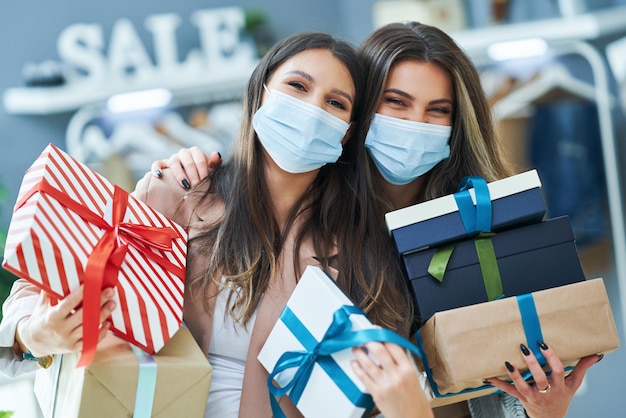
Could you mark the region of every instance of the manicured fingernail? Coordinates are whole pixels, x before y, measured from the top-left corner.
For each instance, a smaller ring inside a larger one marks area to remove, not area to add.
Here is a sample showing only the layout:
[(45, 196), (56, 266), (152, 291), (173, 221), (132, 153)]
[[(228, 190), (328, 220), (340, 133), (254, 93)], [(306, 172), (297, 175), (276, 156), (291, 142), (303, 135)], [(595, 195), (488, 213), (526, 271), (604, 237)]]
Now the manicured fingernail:
[(220, 158), (221, 161), (222, 158), (221, 153), (219, 152), (217, 152), (217, 153)]
[(597, 363), (601, 361), (604, 357), (604, 353), (600, 353), (599, 356), (598, 360), (595, 362)]
[(187, 190), (191, 189), (190, 188), (190, 184), (188, 180), (186, 179), (182, 179), (182, 182), (181, 180), (183, 187)]
[(360, 347), (362, 351), (366, 354), (369, 354), (369, 350), (364, 346), (362, 346)]
[(162, 174), (161, 170), (157, 169), (155, 172), (155, 175), (159, 178), (163, 177), (162, 176)]
[(524, 356), (528, 356), (530, 355), (530, 351), (529, 350), (524, 344), (520, 344), (520, 348)]
[(482, 383), (487, 385), (491, 384), (489, 380), (483, 380)]
[(539, 340), (538, 343), (539, 347), (543, 350), (547, 350), (548, 348), (548, 347), (543, 341)]
[(507, 361), (505, 361), (505, 365), (508, 371), (510, 372), (514, 372), (515, 370), (514, 366), (510, 363)]

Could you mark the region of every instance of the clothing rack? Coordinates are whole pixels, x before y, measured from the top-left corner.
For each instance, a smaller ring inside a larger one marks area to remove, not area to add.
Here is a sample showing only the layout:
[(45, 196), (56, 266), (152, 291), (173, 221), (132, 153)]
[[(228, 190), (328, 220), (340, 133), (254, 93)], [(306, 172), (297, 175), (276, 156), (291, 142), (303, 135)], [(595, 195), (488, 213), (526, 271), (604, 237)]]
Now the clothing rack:
[(558, 56), (577, 55), (587, 61), (593, 74), (594, 100), (597, 105), (604, 163), (605, 177), (610, 217), (615, 268), (618, 284), (624, 328), (626, 332), (626, 236), (620, 168), (615, 138), (615, 126), (612, 114), (614, 101), (610, 93), (609, 70), (602, 54), (591, 42), (601, 38), (626, 32), (626, 6), (619, 6), (592, 13), (553, 19), (503, 25), (459, 32), (451, 34), (458, 44), (478, 63), (488, 62), (487, 49), (495, 40), (499, 42), (519, 40), (531, 38), (541, 38), (547, 42), (552, 53)]

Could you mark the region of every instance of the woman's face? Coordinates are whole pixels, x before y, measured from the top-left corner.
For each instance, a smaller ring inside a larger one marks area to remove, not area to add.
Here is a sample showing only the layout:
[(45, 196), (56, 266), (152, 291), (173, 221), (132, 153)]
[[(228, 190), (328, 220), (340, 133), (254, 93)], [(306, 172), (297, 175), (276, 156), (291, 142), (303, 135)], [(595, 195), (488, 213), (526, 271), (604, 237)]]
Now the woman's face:
[(437, 64), (413, 60), (407, 60), (395, 64), (391, 67), (383, 93), (382, 97), (377, 109), (377, 113), (400, 119), (448, 126), (452, 126), (454, 103), (454, 93), (451, 80), (447, 72)]
[[(327, 49), (310, 49), (297, 54), (278, 66), (266, 84), (269, 91), (277, 90), (314, 105), (349, 123), (351, 118), (355, 93), (354, 83), (347, 67)], [(267, 92), (263, 92), (262, 104), (266, 100)]]

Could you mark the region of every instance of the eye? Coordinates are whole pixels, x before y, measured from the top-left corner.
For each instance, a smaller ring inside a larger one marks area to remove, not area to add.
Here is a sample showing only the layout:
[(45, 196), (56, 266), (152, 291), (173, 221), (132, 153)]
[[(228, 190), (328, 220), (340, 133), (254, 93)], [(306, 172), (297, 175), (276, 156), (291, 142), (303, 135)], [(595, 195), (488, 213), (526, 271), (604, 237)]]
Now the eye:
[(341, 101), (334, 99), (330, 99), (329, 101), (328, 99), (328, 104), (338, 109), (343, 110), (347, 110), (347, 106)]
[(306, 87), (303, 83), (296, 81), (291, 81), (287, 83), (290, 86), (300, 91), (306, 91)]
[(388, 96), (384, 97), (384, 102), (392, 105), (399, 106), (405, 106), (405, 102), (401, 99), (397, 97), (391, 96)]
[(446, 107), (435, 107), (428, 109), (432, 112), (439, 113), (443, 115), (448, 115), (452, 112), (450, 108)]

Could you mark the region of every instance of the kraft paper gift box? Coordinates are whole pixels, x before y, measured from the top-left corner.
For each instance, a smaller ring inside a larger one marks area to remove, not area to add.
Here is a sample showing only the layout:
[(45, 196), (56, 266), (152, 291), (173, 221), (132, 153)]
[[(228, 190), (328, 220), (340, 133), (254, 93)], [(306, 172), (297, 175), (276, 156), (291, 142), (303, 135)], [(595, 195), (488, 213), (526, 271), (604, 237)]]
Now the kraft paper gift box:
[[(183, 417), (188, 418), (203, 418), (212, 375), (211, 366), (187, 328), (181, 328), (153, 358), (155, 363), (146, 362), (147, 370), (141, 370), (139, 360), (144, 358), (136, 356), (128, 343), (110, 334), (100, 343), (94, 361), (87, 367), (76, 368), (79, 353), (56, 356), (52, 366), (47, 369), (41, 369), (36, 372), (34, 387), (35, 394), (45, 418), (108, 418), (112, 417), (157, 418)], [(142, 387), (138, 389), (139, 376), (143, 373), (141, 380)], [(149, 375), (156, 370), (156, 377)]]
[(568, 369), (575, 365), (580, 358), (590, 355), (611, 352), (619, 347), (620, 343), (603, 280), (599, 278), (568, 285), (436, 313), (418, 332), (418, 341), (424, 357), (424, 364), (431, 385), (442, 403), (451, 403), (494, 392), (493, 388), (482, 384), (484, 379), (495, 377), (508, 379), (504, 366), (506, 360), (523, 372), (528, 372), (519, 347), (522, 342), (535, 354), (544, 366), (545, 362), (537, 343), (538, 339), (543, 341), (553, 349)]
[[(497, 233), (488, 238), (492, 242), (504, 296), (514, 296), (585, 280), (569, 218), (565, 216)], [(456, 243), (449, 259), (441, 282), (428, 272), (430, 264), (438, 249), (430, 249), (402, 255), (403, 263), (412, 289), (417, 313), (424, 322), (437, 312), (487, 301), (494, 298), (488, 298), (484, 275), (480, 264), (474, 238)], [(493, 274), (487, 273), (487, 276), (493, 278)]]
[(111, 315), (112, 329), (115, 334), (149, 353), (157, 352), (179, 328), (182, 320), (182, 311), (187, 243), (187, 235), (184, 229), (138, 200), (53, 145), (49, 145), (27, 171), (22, 181), (6, 241), (3, 267), (20, 277), (27, 279), (49, 294), (53, 300), (59, 300), (83, 283), (85, 284), (83, 311), (84, 325), (84, 348), (82, 365), (88, 364), (95, 351), (99, 318), (100, 294), (102, 287), (116, 286), (116, 308)]
[[(385, 215), (387, 227), (393, 238), (400, 254), (403, 254), (436, 246), (467, 237), (468, 233), (464, 225), (455, 195), (451, 194), (405, 208), (390, 212)], [(536, 170), (532, 170), (487, 184), (491, 203), (492, 216), (490, 230), (497, 231), (512, 227), (541, 221), (546, 213), (546, 207), (541, 188), (541, 183)], [(468, 193), (476, 205), (475, 191), (471, 189), (463, 193)]]

